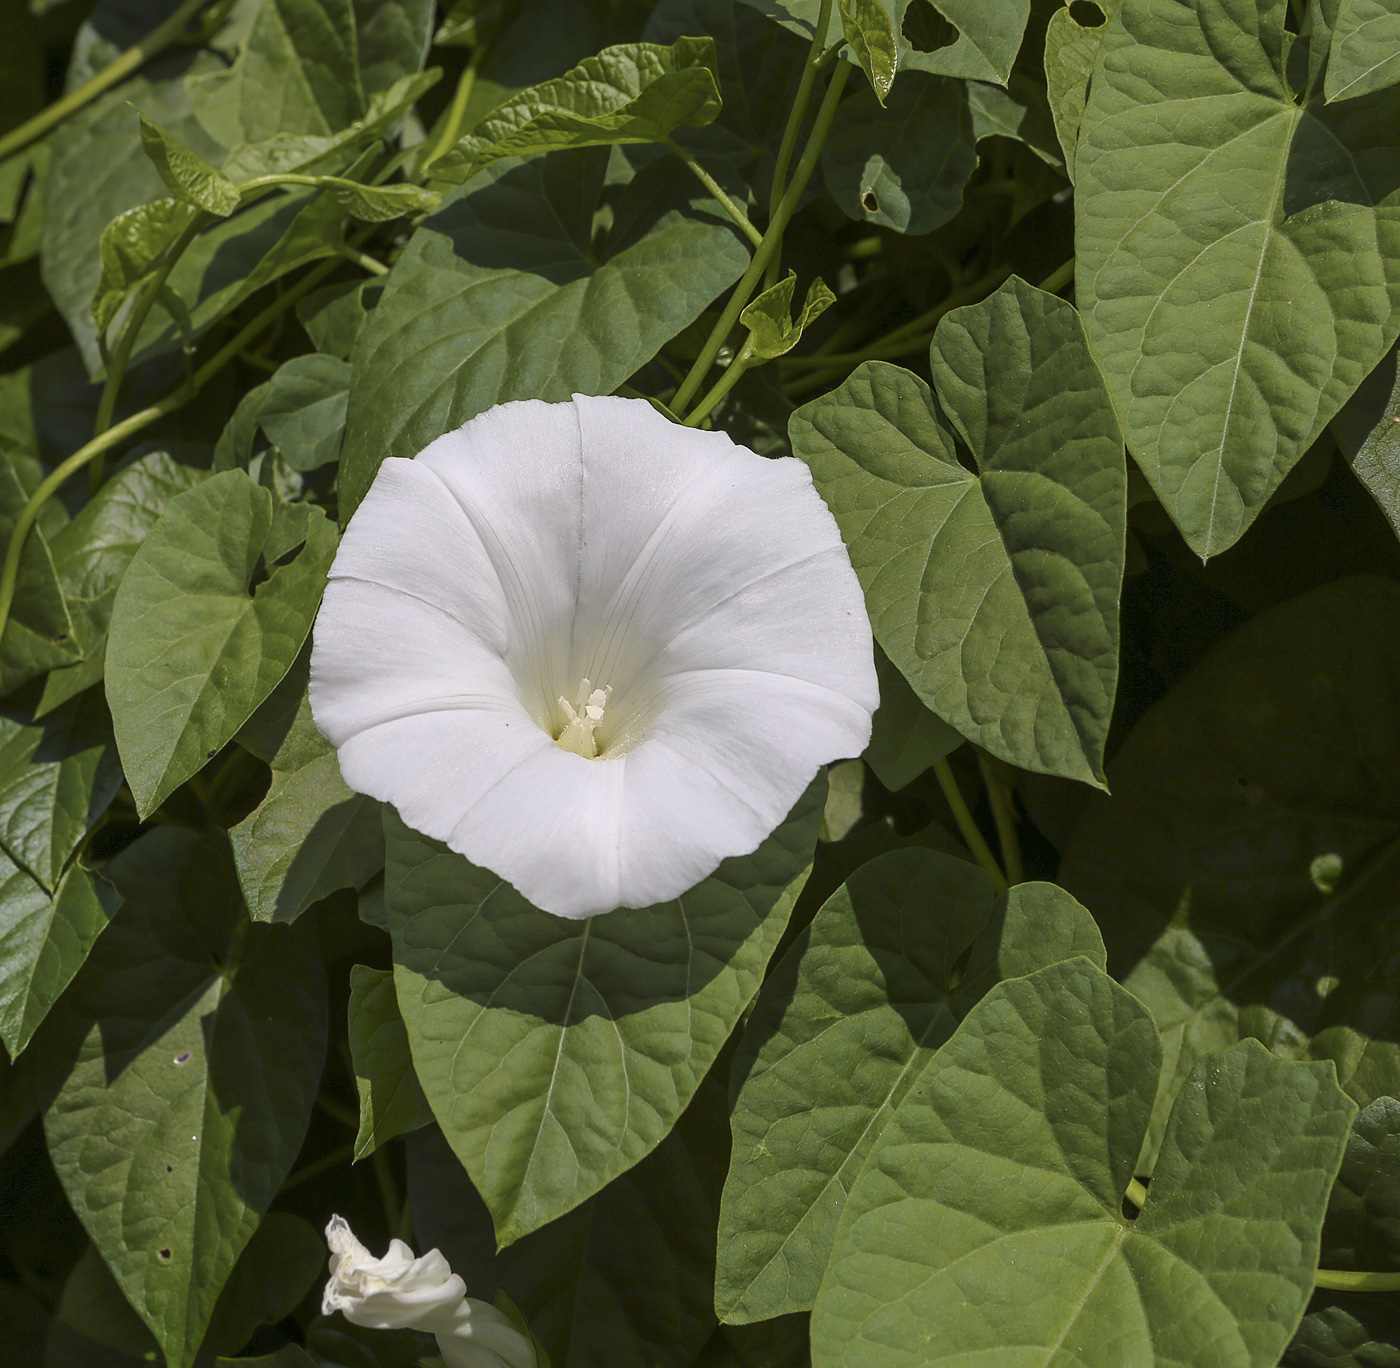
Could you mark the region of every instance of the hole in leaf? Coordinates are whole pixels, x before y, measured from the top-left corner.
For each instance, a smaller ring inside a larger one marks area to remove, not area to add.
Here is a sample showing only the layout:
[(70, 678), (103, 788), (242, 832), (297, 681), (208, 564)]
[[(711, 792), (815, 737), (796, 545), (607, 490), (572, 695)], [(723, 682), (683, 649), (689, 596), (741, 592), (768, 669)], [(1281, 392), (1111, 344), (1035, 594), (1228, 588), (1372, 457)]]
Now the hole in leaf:
[(877, 214), (880, 209), (879, 201), (873, 190), (868, 188), (863, 191), (860, 200), (862, 208), (868, 213)]
[(903, 35), (914, 49), (921, 52), (929, 53), (952, 45), (959, 38), (958, 30), (943, 15), (921, 0), (915, 0), (905, 12), (901, 26)]
[(67, 642), (70, 638), (68, 633), (61, 633), (51, 638), (51, 644), (62, 644)]
[(173, 1257), (173, 1250), (169, 1247), (162, 1247), (157, 1251), (157, 1255), (160, 1260), (167, 1263), (171, 1261)]
[(182, 1065), (188, 1062), (191, 1058), (191, 1051), (185, 1051), (175, 1057), (173, 1062), (178, 1065)]
[(173, 1166), (168, 1163), (165, 1167), (167, 1173), (173, 1173)]
[(1100, 5), (1091, 0), (1073, 0), (1068, 8), (1071, 17), (1078, 26), (1088, 28), (1098, 28), (1107, 22), (1107, 15)]

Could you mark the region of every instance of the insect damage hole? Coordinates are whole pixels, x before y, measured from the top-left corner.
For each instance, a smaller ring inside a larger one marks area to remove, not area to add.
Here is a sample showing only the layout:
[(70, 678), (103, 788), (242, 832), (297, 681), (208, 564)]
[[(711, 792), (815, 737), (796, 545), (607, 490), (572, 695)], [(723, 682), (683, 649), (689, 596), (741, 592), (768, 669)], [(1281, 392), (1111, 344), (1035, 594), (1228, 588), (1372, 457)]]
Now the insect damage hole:
[(157, 1256), (162, 1262), (169, 1263), (173, 1258), (173, 1251), (171, 1247), (166, 1246), (157, 1250)]
[(868, 214), (877, 214), (881, 208), (877, 197), (872, 188), (867, 188), (861, 193), (860, 202), (862, 207)]

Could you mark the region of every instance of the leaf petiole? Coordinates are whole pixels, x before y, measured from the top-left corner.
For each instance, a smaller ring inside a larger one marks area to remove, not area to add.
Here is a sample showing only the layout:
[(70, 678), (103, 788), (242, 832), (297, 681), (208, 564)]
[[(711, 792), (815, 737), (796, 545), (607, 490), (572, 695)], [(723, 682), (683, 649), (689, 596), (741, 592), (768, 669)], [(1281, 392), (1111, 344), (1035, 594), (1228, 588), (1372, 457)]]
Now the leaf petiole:
[(989, 876), (997, 893), (1007, 892), (1010, 884), (997, 863), (988, 844), (977, 825), (957, 783), (946, 757), (934, 762), (934, 771), (965, 843), (977, 862)]
[(691, 154), (668, 136), (662, 144), (683, 161), (710, 194), (722, 207), (755, 247), (762, 247), (763, 236), (752, 223), (742, 209), (719, 185)]

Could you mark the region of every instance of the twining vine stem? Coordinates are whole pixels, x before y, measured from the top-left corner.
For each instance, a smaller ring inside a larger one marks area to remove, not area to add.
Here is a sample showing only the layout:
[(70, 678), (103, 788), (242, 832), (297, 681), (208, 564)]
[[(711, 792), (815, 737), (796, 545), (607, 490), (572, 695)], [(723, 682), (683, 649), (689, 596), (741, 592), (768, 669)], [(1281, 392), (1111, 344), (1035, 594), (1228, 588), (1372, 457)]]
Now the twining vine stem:
[(934, 764), (935, 773), (965, 843), (977, 862), (990, 877), (996, 892), (1001, 893), (1008, 891), (1008, 881), (976, 823), (959, 787), (945, 756)]

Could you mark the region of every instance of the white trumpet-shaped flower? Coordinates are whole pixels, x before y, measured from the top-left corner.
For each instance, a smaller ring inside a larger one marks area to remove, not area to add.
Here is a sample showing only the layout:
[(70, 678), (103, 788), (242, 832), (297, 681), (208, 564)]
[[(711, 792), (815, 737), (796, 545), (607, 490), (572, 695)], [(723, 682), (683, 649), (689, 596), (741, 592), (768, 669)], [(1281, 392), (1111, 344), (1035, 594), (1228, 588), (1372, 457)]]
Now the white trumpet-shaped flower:
[(834, 520), (799, 460), (765, 460), (718, 432), (694, 431), (669, 422), (645, 401), (576, 396), (571, 403), (518, 402), (499, 405), (431, 443), (414, 459), (388, 458), (346, 530), (314, 630), (310, 704), (351, 788), (395, 805), (405, 822), (508, 880), (535, 905), (565, 918), (675, 899), (728, 858), (754, 851), (786, 815), (823, 763), (863, 751), (878, 698), (870, 628), (860, 588)]
[(323, 1293), (322, 1310), (328, 1316), (338, 1311), (354, 1324), (375, 1329), (416, 1329), (435, 1334), (446, 1368), (535, 1368), (537, 1357), (530, 1342), (498, 1307), (465, 1296), (465, 1285), (436, 1248), (416, 1259), (408, 1246), (395, 1238), (383, 1259), (375, 1259), (359, 1241), (343, 1218), (334, 1214), (326, 1228), (330, 1276)]

